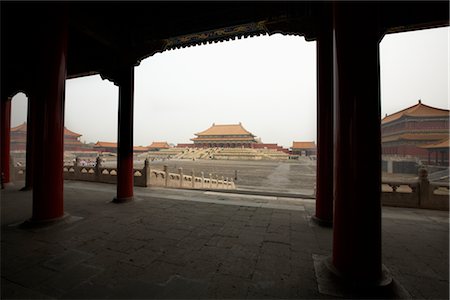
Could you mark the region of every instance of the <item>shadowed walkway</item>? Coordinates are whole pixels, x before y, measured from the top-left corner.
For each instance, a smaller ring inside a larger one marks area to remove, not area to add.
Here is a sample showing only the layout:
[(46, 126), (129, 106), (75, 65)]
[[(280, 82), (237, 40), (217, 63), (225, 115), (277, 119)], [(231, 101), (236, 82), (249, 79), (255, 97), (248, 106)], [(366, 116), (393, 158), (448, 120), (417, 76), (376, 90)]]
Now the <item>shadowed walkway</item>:
[[(31, 216), (31, 192), (18, 192), (19, 184), (9, 187), (1, 192), (2, 236), (1, 252), (2, 298), (309, 298), (332, 298), (319, 293), (316, 280), (312, 254), (331, 255), (332, 230), (315, 226), (308, 220), (314, 209), (314, 201), (285, 198), (227, 194), (212, 192), (135, 188), (136, 201), (120, 205), (109, 203), (115, 194), (115, 185), (75, 182), (65, 182), (65, 211), (72, 215), (64, 222), (47, 228), (23, 230), (13, 225), (23, 221)], [(414, 298), (448, 298), (448, 212), (397, 208), (383, 208), (383, 262), (392, 273), (395, 281), (402, 285)]]

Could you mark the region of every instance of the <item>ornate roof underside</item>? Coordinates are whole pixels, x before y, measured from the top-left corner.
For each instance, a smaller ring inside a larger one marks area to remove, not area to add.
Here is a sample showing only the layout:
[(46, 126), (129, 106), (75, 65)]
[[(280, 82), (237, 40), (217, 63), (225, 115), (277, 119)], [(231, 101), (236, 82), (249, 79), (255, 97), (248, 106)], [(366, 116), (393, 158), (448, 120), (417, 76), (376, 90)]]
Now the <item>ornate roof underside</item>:
[[(320, 14), (327, 2), (316, 1), (230, 2), (177, 2), (173, 1), (159, 2), (144, 1), (128, 2), (87, 2), (69, 1), (64, 4), (67, 8), (69, 25), (67, 67), (67, 77), (72, 78), (100, 73), (104, 78), (111, 78), (110, 74), (114, 74), (115, 69), (121, 66), (138, 65), (142, 59), (166, 50), (214, 42), (255, 35), (280, 33), (304, 36), (308, 40), (316, 40), (317, 28), (322, 21)], [(27, 91), (26, 80), (33, 81), (37, 75), (30, 71), (36, 63), (30, 52), (30, 44), (38, 51), (42, 35), (36, 34), (50, 5), (62, 4), (57, 3), (1, 1), (1, 71), (2, 99), (21, 91)], [(367, 2), (374, 7), (374, 11), (379, 11), (379, 25), (382, 32), (397, 32), (449, 25), (448, 17), (449, 5), (448, 1), (397, 1)], [(16, 21), (20, 15), (20, 22)]]
[(165, 40), (166, 44), (165, 45), (164, 50), (176, 49), (187, 47), (216, 42), (221, 42), (231, 40), (238, 38), (256, 36), (267, 34), (268, 30), (265, 25), (266, 21), (261, 21), (261, 22), (245, 24), (234, 26), (227, 27), (214, 30), (207, 31), (191, 34), (170, 38)]

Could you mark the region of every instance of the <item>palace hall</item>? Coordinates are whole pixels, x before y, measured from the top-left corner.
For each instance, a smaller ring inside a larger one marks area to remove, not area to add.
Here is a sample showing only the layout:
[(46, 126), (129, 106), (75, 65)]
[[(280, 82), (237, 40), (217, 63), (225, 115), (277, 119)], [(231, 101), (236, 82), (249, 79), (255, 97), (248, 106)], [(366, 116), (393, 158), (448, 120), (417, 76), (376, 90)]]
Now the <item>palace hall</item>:
[(254, 135), (245, 129), (241, 123), (237, 124), (232, 124), (216, 125), (214, 122), (211, 127), (201, 132), (194, 134), (198, 137), (191, 139), (196, 147), (202, 147), (206, 148), (213, 147), (222, 147), (233, 148), (238, 147), (251, 148), (253, 144), (257, 143)]
[(449, 110), (432, 107), (423, 103), (420, 99), (417, 104), (390, 115), (386, 115), (381, 121), (382, 141), (382, 155), (388, 155), (413, 156), (418, 157), (422, 160), (430, 160), (429, 155), (430, 151), (426, 150), (428, 145), (440, 144), (448, 139), (449, 131)]

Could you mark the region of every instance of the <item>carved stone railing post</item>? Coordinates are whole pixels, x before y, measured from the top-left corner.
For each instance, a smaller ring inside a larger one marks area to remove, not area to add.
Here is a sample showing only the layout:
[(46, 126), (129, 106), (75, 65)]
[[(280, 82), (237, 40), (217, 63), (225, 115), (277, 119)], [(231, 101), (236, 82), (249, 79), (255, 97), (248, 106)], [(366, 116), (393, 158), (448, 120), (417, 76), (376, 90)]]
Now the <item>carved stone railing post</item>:
[(219, 176), (218, 175), (214, 176), (216, 177), (216, 188), (220, 187), (219, 186)]
[(192, 188), (195, 188), (195, 174), (194, 170), (191, 171), (192, 183)]
[(180, 177), (179, 186), (181, 189), (183, 186), (183, 168), (181, 167), (178, 169)]
[(213, 178), (212, 180), (212, 175), (213, 174), (209, 173), (209, 177), (210, 181), (209, 184), (209, 188), (212, 188), (212, 182)]
[(430, 195), (429, 193), (430, 189), (430, 183), (428, 179), (428, 173), (427, 169), (423, 168), (421, 168), (420, 167), (418, 176), (419, 178), (419, 207), (421, 207), (423, 202), (427, 201)]
[(101, 160), (100, 156), (97, 156), (96, 161), (95, 167), (94, 169), (95, 175), (95, 179), (96, 181), (100, 181), (99, 178), (100, 180), (100, 175), (101, 171), (100, 170), (101, 164)]
[(74, 166), (75, 167), (79, 166), (80, 160), (81, 159), (77, 156), (76, 155)]
[(229, 179), (230, 178), (226, 177), (225, 182), (225, 188), (228, 189), (229, 189)]
[(202, 170), (201, 175), (201, 188), (204, 188), (204, 173)]
[(221, 179), (222, 181), (222, 189), (224, 189), (225, 179), (223, 175)]
[(168, 185), (169, 176), (168, 167), (169, 166), (165, 165), (164, 165), (163, 169), (164, 167), (165, 177), (165, 187), (169, 186)]

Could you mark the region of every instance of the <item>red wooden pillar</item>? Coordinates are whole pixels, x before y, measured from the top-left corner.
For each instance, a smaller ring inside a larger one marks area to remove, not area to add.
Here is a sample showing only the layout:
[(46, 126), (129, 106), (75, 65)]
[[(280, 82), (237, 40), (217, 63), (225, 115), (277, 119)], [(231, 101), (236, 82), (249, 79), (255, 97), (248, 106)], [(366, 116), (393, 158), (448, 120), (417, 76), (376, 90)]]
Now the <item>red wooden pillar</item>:
[(316, 43), (317, 59), (317, 161), (316, 194), (316, 210), (313, 219), (317, 223), (324, 226), (331, 226), (333, 215), (333, 51), (332, 28), (332, 8), (330, 3), (323, 3), (321, 19)]
[(1, 157), (0, 164), (1, 168), (0, 169), (1, 174), (3, 183), (10, 183), (10, 139), (11, 117), (11, 98), (6, 99), (0, 99), (1, 105), (0, 114), (1, 112), (0, 119), (1, 133), (0, 140), (1, 138), (0, 147)]
[(343, 2), (333, 2), (333, 38), (335, 133), (334, 164), (334, 191), (333, 248), (332, 263), (341, 275), (360, 286), (374, 284), (382, 278), (381, 250), (381, 149), (379, 59), (379, 43), (381, 36), (377, 27), (377, 3)]
[(32, 222), (48, 221), (60, 218), (64, 215), (63, 202), (63, 161), (64, 139), (63, 135), (64, 127), (64, 107), (67, 49), (67, 22), (65, 6), (59, 3), (46, 4), (38, 14), (46, 22), (39, 22), (36, 33), (40, 43), (37, 47), (36, 52), (37, 75), (30, 94), (32, 101), (36, 101), (34, 106), (36, 117), (33, 127), (33, 147), (34, 151), (33, 176), (33, 209)]
[(130, 201), (133, 199), (133, 184), (134, 180), (133, 163), (133, 118), (134, 96), (134, 66), (130, 66), (124, 68), (118, 72), (117, 77), (119, 88), (118, 130), (118, 147), (117, 166), (118, 170), (117, 179), (117, 194), (113, 201), (118, 203)]
[(33, 185), (33, 151), (34, 153), (33, 146), (33, 131), (34, 117), (33, 113), (35, 113), (35, 109), (33, 105), (36, 102), (32, 103), (33, 100), (31, 99), (30, 95), (28, 95), (27, 118), (27, 126), (26, 149), (26, 165), (25, 182), (25, 186), (20, 190), (24, 191), (31, 190)]

